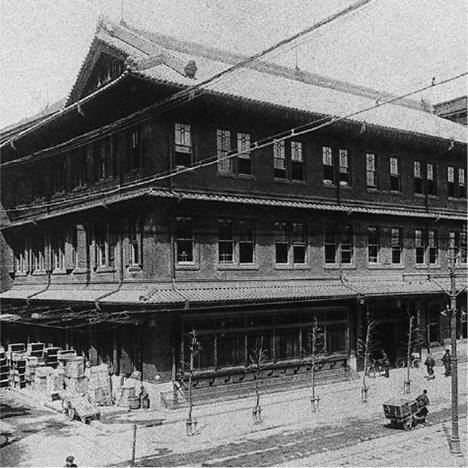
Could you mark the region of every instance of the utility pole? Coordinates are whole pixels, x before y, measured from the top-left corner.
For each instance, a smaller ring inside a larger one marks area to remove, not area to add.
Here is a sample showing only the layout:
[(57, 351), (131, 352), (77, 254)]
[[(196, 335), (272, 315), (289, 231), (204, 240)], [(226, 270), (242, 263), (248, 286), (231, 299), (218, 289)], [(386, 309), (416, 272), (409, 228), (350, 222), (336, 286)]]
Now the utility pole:
[(457, 296), (456, 287), (455, 269), (457, 256), (455, 250), (454, 240), (453, 239), (449, 252), (450, 288), (450, 314), (451, 336), (451, 402), (452, 424), (452, 429), (450, 449), (452, 454), (461, 455), (459, 432), (458, 413), (458, 369), (457, 346), (457, 307), (456, 300)]
[(450, 303), (446, 310), (442, 312), (442, 315), (447, 316), (450, 320), (451, 348), (451, 408), (452, 430), (450, 445), (450, 450), (453, 455), (462, 455), (460, 444), (458, 414), (458, 368), (457, 345), (457, 295), (464, 291), (463, 289), (457, 293), (456, 286), (456, 275), (455, 271), (457, 256), (455, 242), (455, 237), (450, 242), (448, 257), (448, 261), (450, 284), (450, 289), (447, 291), (445, 287), (440, 284), (429, 274), (428, 279), (432, 281), (445, 291), (449, 297)]

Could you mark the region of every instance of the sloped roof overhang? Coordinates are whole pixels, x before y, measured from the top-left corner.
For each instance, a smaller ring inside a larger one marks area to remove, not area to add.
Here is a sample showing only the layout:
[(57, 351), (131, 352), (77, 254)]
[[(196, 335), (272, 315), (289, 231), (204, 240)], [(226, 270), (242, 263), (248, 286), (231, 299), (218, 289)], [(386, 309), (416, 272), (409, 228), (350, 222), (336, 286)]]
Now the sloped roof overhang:
[(190, 200), (204, 202), (229, 203), (257, 206), (278, 207), (313, 210), (317, 211), (350, 214), (378, 215), (423, 219), (459, 221), (467, 221), (467, 214), (463, 212), (450, 212), (442, 210), (430, 211), (401, 208), (389, 208), (377, 205), (371, 206), (363, 206), (359, 202), (354, 204), (350, 202), (346, 204), (330, 203), (325, 201), (315, 200), (253, 196), (182, 190), (174, 190), (162, 188), (143, 187), (117, 187), (106, 192), (98, 192), (91, 195), (87, 192), (83, 200), (77, 197), (59, 200), (52, 208), (46, 204), (43, 208), (44, 212), (40, 213), (41, 205), (29, 208), (37, 210), (37, 214), (30, 215), (22, 219), (6, 224), (0, 229), (4, 230), (51, 219), (73, 213), (100, 208), (130, 200), (146, 197), (181, 200)]

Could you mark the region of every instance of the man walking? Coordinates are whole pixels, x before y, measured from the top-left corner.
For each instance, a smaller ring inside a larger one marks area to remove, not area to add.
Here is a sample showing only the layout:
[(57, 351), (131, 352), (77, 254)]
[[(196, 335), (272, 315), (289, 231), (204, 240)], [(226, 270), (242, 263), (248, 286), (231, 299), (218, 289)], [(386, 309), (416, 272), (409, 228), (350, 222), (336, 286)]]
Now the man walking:
[(426, 359), (425, 364), (427, 368), (427, 372), (428, 374), (427, 378), (429, 379), (433, 379), (435, 378), (434, 371), (435, 361), (431, 353), (429, 352)]
[(445, 370), (445, 376), (447, 377), (451, 375), (451, 358), (450, 351), (448, 348), (442, 358), (442, 363), (444, 364)]

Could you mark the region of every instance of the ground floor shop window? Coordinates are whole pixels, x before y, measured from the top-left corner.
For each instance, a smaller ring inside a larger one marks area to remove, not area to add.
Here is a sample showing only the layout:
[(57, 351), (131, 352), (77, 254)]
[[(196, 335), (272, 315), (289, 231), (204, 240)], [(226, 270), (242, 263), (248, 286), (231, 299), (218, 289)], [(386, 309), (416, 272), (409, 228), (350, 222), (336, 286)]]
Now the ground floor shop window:
[(188, 319), (184, 324), (184, 345), (182, 361), (187, 363), (189, 359), (188, 342), (191, 330), (195, 330), (201, 347), (195, 358), (195, 368), (200, 371), (207, 370), (217, 370), (230, 367), (245, 367), (252, 364), (251, 359), (260, 348), (264, 351), (264, 363), (284, 362), (291, 360), (306, 359), (311, 353), (310, 336), (316, 317), (321, 335), (316, 351), (322, 354), (346, 354), (349, 350), (347, 310), (343, 309), (312, 312), (296, 312), (259, 315), (247, 315), (227, 318), (213, 317), (210, 321), (202, 317), (198, 320), (194, 318)]

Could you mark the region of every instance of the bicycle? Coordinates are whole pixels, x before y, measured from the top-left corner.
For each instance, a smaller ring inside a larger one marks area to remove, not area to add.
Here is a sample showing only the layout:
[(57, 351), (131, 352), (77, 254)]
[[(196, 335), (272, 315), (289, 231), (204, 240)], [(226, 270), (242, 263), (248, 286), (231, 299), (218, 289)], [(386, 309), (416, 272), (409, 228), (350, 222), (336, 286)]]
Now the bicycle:
[[(421, 368), (422, 364), (421, 360), (419, 357), (411, 356), (410, 359), (410, 367), (417, 369)], [(407, 360), (408, 359), (401, 357), (396, 360), (396, 367), (399, 369), (407, 367)]]
[(367, 376), (373, 378), (385, 371), (384, 366), (382, 360), (378, 359), (372, 359), (370, 364), (367, 366), (366, 373)]

